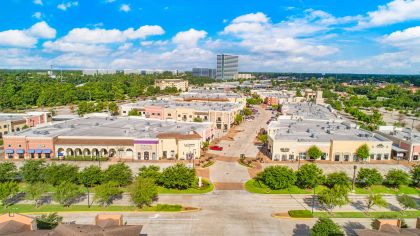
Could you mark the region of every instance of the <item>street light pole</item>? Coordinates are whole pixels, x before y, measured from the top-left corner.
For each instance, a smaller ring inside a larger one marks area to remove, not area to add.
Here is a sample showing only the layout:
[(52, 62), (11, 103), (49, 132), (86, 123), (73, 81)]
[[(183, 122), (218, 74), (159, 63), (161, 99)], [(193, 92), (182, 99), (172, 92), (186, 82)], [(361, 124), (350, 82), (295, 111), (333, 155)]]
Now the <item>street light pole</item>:
[(355, 185), (355, 180), (357, 167), (358, 166), (354, 165), (353, 177), (352, 184), (352, 193), (354, 191)]

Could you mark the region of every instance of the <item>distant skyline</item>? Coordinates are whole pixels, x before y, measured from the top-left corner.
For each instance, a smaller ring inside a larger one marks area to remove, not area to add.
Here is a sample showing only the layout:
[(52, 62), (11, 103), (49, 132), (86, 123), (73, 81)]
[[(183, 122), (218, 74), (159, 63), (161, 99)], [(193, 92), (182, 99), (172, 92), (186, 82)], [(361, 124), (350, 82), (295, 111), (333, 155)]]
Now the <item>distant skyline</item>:
[(216, 68), (216, 55), (222, 53), (239, 55), (240, 71), (345, 73), (406, 74), (420, 74), (420, 0), (369, 1), (331, 0), (264, 0), (234, 1), (141, 0), (5, 0), (0, 2), (0, 69), (47, 69), (52, 65), (66, 69), (110, 68), (115, 69), (134, 69), (141, 68), (190, 70), (194, 67)]

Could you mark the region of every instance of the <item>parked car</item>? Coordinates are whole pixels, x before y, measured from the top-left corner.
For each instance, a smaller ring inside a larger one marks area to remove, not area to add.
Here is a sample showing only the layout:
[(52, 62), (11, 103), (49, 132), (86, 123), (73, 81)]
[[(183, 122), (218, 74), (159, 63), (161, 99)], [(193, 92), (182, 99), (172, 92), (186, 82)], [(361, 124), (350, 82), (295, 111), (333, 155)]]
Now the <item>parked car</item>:
[(210, 146), (209, 148), (210, 150), (221, 151), (223, 150), (223, 147), (217, 146)]

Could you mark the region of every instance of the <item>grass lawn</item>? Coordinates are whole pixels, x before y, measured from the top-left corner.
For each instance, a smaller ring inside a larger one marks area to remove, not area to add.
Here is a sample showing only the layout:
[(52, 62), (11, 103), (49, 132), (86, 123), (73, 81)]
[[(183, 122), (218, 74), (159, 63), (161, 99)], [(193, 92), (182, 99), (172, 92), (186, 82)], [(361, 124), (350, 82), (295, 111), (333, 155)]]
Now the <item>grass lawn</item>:
[[(254, 180), (253, 178), (245, 183), (245, 187), (248, 192), (263, 194), (313, 194), (313, 190), (301, 189), (296, 186), (292, 186), (291, 188), (287, 189), (276, 190), (272, 190), (266, 186), (262, 183)], [(315, 188), (316, 193), (327, 187), (321, 186), (319, 186)]]
[(160, 204), (153, 206), (148, 207), (138, 208), (134, 206), (119, 206), (111, 205), (107, 207), (97, 206), (92, 206), (89, 208), (85, 205), (73, 205), (69, 207), (64, 207), (60, 205), (43, 205), (37, 208), (35, 208), (33, 204), (18, 204), (7, 207), (7, 209), (1, 208), (0, 213), (14, 212), (17, 213), (42, 212), (67, 212), (90, 211), (104, 211), (115, 212), (113, 211), (120, 212), (132, 212), (136, 211), (140, 212), (145, 211), (156, 211), (177, 212), (183, 210), (182, 206), (178, 205), (172, 205)]
[(397, 189), (390, 188), (383, 185), (375, 185), (369, 188), (355, 188), (356, 194), (368, 194), (372, 192), (374, 193), (391, 194), (419, 194), (420, 192), (418, 189), (404, 185)]
[[(318, 218), (322, 217), (333, 218), (398, 218), (402, 215), (398, 212), (391, 211), (389, 212), (371, 212), (367, 214), (363, 212), (334, 212), (333, 215), (328, 214), (330, 213), (324, 212), (314, 212), (314, 217)], [(420, 211), (406, 211), (404, 216), (402, 217), (405, 218), (415, 218), (420, 217)]]

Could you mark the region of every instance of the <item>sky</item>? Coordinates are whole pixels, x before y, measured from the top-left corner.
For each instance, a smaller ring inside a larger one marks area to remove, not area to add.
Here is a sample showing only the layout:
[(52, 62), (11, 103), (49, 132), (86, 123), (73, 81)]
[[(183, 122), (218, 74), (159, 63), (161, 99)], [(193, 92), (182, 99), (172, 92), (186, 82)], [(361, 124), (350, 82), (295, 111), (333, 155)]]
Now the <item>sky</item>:
[(217, 54), (221, 53), (239, 55), (240, 71), (249, 72), (305, 72), (340, 73), (420, 74), (420, 0), (237, 0), (49, 0), (0, 0), (0, 68), (33, 69), (57, 68), (70, 69), (141, 69), (190, 70), (194, 67), (215, 67)]

